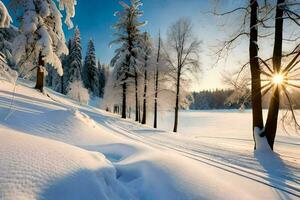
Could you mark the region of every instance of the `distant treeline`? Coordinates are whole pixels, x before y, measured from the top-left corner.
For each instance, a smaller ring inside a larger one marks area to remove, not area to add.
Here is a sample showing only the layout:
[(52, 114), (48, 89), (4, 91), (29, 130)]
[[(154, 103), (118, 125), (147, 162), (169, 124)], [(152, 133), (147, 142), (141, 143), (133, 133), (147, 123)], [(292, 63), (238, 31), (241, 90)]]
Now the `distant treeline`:
[(219, 89), (215, 90), (207, 90), (198, 92), (194, 92), (192, 93), (193, 103), (188, 107), (192, 110), (199, 110), (220, 109), (238, 109), (242, 107), (245, 109), (250, 108), (251, 108), (251, 104), (243, 99), (242, 98), (234, 102), (230, 102), (229, 100), (234, 91), (229, 89), (224, 90), (224, 89), (219, 90)]

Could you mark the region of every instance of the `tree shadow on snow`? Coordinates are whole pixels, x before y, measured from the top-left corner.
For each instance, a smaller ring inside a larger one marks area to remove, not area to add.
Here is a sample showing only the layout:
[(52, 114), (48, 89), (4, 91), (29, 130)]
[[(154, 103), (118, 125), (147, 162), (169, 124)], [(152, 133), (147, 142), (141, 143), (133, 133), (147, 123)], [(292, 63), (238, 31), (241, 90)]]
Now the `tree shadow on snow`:
[[(7, 91), (0, 90), (0, 93), (3, 93), (11, 96), (12, 97), (8, 99), (10, 100), (9, 103), (12, 99), (14, 95), (16, 97), (14, 98), (19, 98), (18, 100), (21, 102), (33, 104), (31, 103), (35, 103), (32, 105), (36, 106), (44, 104), (49, 105), (56, 106), (62, 108), (63, 106), (59, 103), (56, 102), (49, 98), (49, 100), (45, 100), (38, 98), (37, 98), (30, 96), (17, 93), (15, 93)], [(47, 98), (48, 98), (45, 94), (44, 96)], [(42, 95), (41, 93), (38, 94)], [(40, 107), (42, 107), (41, 105)]]
[[(300, 198), (300, 186), (299, 188), (300, 182), (300, 177), (298, 177), (289, 169), (281, 158), (277, 153), (269, 151), (255, 151), (254, 156), (262, 167), (265, 172), (267, 176), (266, 180), (273, 186), (275, 192), (277, 193), (280, 199), (292, 199), (287, 195), (289, 194), (297, 198)], [(279, 192), (279, 191), (283, 191), (284, 192)]]

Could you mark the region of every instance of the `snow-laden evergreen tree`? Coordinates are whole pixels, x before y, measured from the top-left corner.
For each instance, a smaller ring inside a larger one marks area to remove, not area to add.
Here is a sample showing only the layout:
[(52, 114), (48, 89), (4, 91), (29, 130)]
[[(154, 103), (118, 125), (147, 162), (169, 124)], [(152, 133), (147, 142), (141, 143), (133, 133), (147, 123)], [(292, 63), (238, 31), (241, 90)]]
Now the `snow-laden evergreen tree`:
[(11, 22), (12, 22), (12, 19), (9, 14), (6, 7), (1, 0), (0, 1), (0, 28), (7, 28), (9, 27)]
[[(20, 33), (15, 39), (13, 47), (13, 54), (17, 62), (20, 67), (28, 67), (32, 68), (33, 66), (37, 68), (37, 76), (35, 88), (43, 92), (45, 69), (45, 64), (49, 64), (55, 68), (59, 75), (63, 75), (63, 71), (60, 59), (61, 54), (68, 54), (68, 50), (65, 44), (65, 37), (62, 28), (62, 22), (61, 20), (62, 16), (55, 2), (51, 0), (11, 0), (12, 7), (18, 15), (18, 19), (20, 19)], [(70, 29), (72, 26), (70, 18), (74, 16), (74, 7), (77, 1), (73, 0), (59, 0), (59, 7), (66, 10), (66, 23)]]
[(98, 61), (98, 67), (99, 83), (99, 97), (103, 98), (104, 94), (105, 87), (108, 75), (107, 74), (108, 66), (104, 64), (102, 65), (101, 66), (100, 61)]
[(67, 70), (68, 72), (67, 85), (68, 83), (67, 88), (69, 88), (69, 85), (75, 81), (82, 81), (82, 52), (81, 41), (80, 32), (77, 26), (75, 29), (75, 33), (74, 37), (72, 41), (71, 47), (71, 51), (68, 57), (68, 68)]
[[(67, 94), (67, 87), (69, 82), (69, 78), (70, 60), (70, 53), (67, 55), (62, 55), (61, 60), (62, 60), (63, 72), (63, 76), (60, 77), (60, 82), (59, 86), (56, 87), (56, 91), (57, 91), (63, 94)], [(72, 39), (69, 39), (67, 43), (67, 47), (69, 52), (71, 52), (72, 46)]]
[[(118, 22), (114, 26), (116, 32), (115, 34), (117, 38), (110, 44), (120, 44), (120, 47), (116, 49), (114, 58), (112, 59), (111, 64), (114, 68), (114, 71), (112, 75), (118, 86), (122, 85), (122, 118), (126, 118), (126, 114), (127, 106), (126, 102), (127, 96), (127, 84), (130, 78), (136, 77), (136, 70), (138, 59), (138, 49), (137, 44), (140, 39), (140, 32), (139, 28), (145, 25), (145, 22), (140, 22), (139, 19), (143, 14), (143, 13), (140, 9), (143, 3), (139, 0), (131, 0), (129, 5), (122, 1), (120, 3), (124, 10), (114, 13), (118, 18)], [(136, 101), (136, 113), (137, 111), (138, 103)]]
[(83, 81), (86, 88), (95, 96), (99, 96), (99, 77), (96, 58), (95, 49), (94, 45), (93, 40), (90, 40), (88, 44), (87, 52), (84, 63), (83, 70)]

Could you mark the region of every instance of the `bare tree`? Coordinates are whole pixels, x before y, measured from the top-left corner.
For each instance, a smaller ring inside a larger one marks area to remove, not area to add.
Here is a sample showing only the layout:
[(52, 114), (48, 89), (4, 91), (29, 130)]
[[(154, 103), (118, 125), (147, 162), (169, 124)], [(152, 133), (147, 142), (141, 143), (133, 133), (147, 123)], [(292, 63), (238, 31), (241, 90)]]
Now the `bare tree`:
[[(253, 129), (256, 127), (261, 130), (261, 137), (266, 136), (271, 149), (273, 149), (276, 133), (279, 109), (280, 109), (280, 99), (285, 96), (289, 103), (289, 107), (292, 112), (294, 121), (298, 124), (295, 117), (293, 109), (293, 104), (286, 88), (288, 86), (296, 88), (300, 88), (297, 84), (291, 84), (291, 81), (296, 81), (299, 74), (290, 75), (299, 69), (295, 67), (300, 63), (298, 59), (300, 50), (299, 45), (291, 52), (284, 54), (282, 48), (284, 41), (293, 42), (299, 41), (299, 37), (285, 38), (283, 36), (284, 30), (283, 21), (290, 21), (299, 27), (300, 15), (296, 12), (300, 12), (296, 7), (300, 5), (299, 2), (292, 0), (276, 0), (278, 2), (253, 0), (249, 0), (245, 5), (222, 13), (214, 13), (222, 16), (239, 12), (244, 12), (241, 28), (230, 39), (224, 42), (218, 53), (218, 58), (222, 57), (226, 51), (230, 50), (232, 44), (242, 37), (245, 36), (249, 37), (249, 50), (250, 60), (242, 68), (240, 72), (243, 71), (250, 63), (251, 77), (251, 94), (253, 117)], [(259, 51), (258, 38), (266, 38), (274, 40), (273, 55), (271, 58), (263, 59), (259, 56)], [(273, 90), (269, 106), (267, 119), (265, 125), (263, 124), (262, 111), (262, 97), (267, 94), (271, 90)], [(287, 58), (291, 60), (286, 66), (282, 66), (282, 58)], [(263, 29), (259, 35), (258, 33), (258, 27)], [(250, 33), (246, 28), (249, 23)], [(263, 7), (258, 7), (260, 3)], [(284, 94), (283, 96), (279, 94)]]
[(159, 37), (158, 41), (157, 54), (156, 62), (155, 75), (154, 77), (155, 81), (155, 89), (154, 87), (155, 92), (153, 93), (155, 93), (154, 98), (154, 128), (157, 128), (157, 114), (158, 108), (157, 110), (158, 104), (158, 95), (159, 79), (159, 67), (158, 67), (160, 60), (161, 43), (161, 39), (160, 32), (159, 33)]
[(194, 36), (193, 32), (193, 28), (190, 20), (185, 18), (181, 18), (176, 22), (169, 27), (167, 42), (168, 44), (168, 51), (164, 47), (164, 52), (166, 56), (167, 62), (169, 63), (172, 77), (175, 81), (176, 92), (175, 109), (175, 118), (173, 132), (177, 132), (178, 120), (178, 113), (180, 104), (180, 100), (181, 84), (186, 81), (190, 79), (192, 75), (196, 74), (200, 70), (199, 60), (199, 56), (200, 46), (201, 42)]

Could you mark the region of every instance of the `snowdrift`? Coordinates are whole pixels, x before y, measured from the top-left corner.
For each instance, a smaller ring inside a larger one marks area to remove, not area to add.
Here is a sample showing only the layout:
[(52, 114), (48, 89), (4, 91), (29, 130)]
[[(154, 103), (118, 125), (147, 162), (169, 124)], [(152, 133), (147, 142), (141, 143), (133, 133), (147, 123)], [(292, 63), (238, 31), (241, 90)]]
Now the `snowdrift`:
[[(136, 123), (88, 106), (83, 106), (64, 96), (47, 89), (44, 95), (30, 88), (30, 83), (19, 82), (13, 94), (13, 84), (2, 81), (0, 93), (0, 199), (113, 199), (144, 199), (148, 200), (183, 199), (244, 199), (248, 200), (265, 199), (300, 199), (300, 193), (299, 178), (300, 174), (293, 163), (300, 163), (296, 160), (288, 166), (278, 156), (272, 155), (267, 161), (264, 154), (253, 154), (252, 145), (247, 142), (236, 143), (224, 142), (217, 144), (217, 140), (212, 132), (211, 138), (207, 139), (171, 134), (162, 130), (156, 130)], [(225, 131), (232, 132), (232, 127), (228, 127)], [(233, 141), (245, 141), (238, 138)]]
[(0, 127), (0, 199), (9, 199), (13, 200), (20, 199), (130, 199), (131, 197), (124, 187), (120, 183), (116, 178), (116, 171), (113, 165), (106, 159), (104, 155), (98, 152), (89, 152), (73, 146), (51, 140), (20, 133), (15, 131), (9, 131), (3, 127)]

